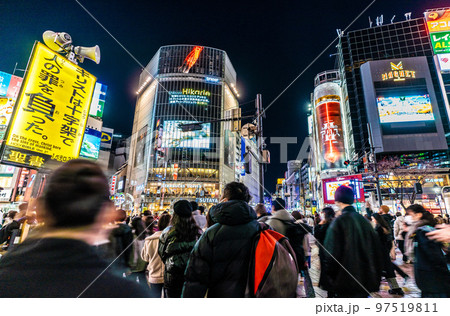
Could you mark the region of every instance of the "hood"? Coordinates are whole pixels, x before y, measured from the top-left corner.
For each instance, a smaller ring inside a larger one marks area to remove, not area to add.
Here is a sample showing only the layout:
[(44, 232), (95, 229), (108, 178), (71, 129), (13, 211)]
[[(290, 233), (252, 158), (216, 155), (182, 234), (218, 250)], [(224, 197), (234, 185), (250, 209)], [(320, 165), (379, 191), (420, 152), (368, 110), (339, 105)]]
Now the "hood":
[(212, 220), (216, 223), (218, 223), (231, 226), (245, 224), (254, 220), (256, 220), (257, 216), (255, 211), (244, 201), (233, 200), (221, 203), (212, 208), (211, 212), (210, 212)]
[(290, 215), (290, 213), (283, 209), (282, 209), (275, 212), (273, 212), (273, 214), (272, 218), (275, 218), (286, 221), (291, 221), (295, 219)]

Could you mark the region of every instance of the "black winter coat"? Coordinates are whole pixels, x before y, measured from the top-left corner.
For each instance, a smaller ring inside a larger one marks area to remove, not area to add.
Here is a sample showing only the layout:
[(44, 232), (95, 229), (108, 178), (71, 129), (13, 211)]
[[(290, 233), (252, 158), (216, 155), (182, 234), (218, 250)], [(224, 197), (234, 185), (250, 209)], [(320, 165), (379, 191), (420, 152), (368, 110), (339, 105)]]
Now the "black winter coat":
[(185, 280), (184, 278), (184, 274), (189, 258), (191, 251), (198, 240), (187, 241), (179, 240), (175, 234), (174, 229), (170, 226), (165, 229), (161, 235), (159, 240), (158, 253), (162, 260), (165, 266), (164, 273), (164, 287), (167, 289), (172, 290), (180, 295)]
[(422, 292), (445, 294), (450, 298), (450, 273), (447, 267), (447, 261), (442, 251), (442, 244), (429, 239), (426, 235), (427, 232), (432, 231), (429, 226), (425, 226), (418, 229), (415, 234), (414, 239), (416, 241), (416, 245), (414, 248), (414, 254), (415, 258), (414, 269), (415, 280), (417, 285)]
[[(381, 279), (381, 275), (383, 264), (381, 249), (377, 234), (367, 220), (355, 211), (354, 207), (348, 206), (342, 210), (342, 214), (333, 221), (327, 232), (324, 245), (327, 250), (331, 253), (332, 257), (325, 251), (323, 260), (324, 266), (324, 272), (327, 278), (327, 286), (326, 290), (336, 293), (343, 297), (351, 297), (358, 294), (378, 291)], [(345, 267), (346, 271), (341, 267), (341, 264)], [(359, 281), (357, 283), (354, 278)]]
[(186, 280), (183, 291), (183, 297), (204, 297), (208, 290), (207, 297), (223, 297), (227, 298), (244, 297), (247, 280), (253, 238), (260, 229), (255, 211), (244, 201), (233, 200), (219, 204), (211, 210), (211, 217), (216, 224), (212, 226), (202, 235), (191, 254), (185, 276)]

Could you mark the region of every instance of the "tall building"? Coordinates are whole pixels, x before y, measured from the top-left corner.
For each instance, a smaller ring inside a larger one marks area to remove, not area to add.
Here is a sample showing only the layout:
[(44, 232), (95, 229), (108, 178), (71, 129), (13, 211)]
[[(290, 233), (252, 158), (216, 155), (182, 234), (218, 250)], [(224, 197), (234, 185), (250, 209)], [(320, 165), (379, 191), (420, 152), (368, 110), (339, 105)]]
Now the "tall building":
[(375, 150), (378, 155), (408, 155), (413, 158), (418, 156), (441, 162), (441, 166), (449, 167), (450, 128), (444, 92), (435, 65), (431, 43), (424, 17), (349, 32), (341, 35), (338, 47), (338, 63), (342, 82), (344, 123), (347, 128), (348, 140), (346, 144), (350, 159), (358, 158), (370, 151), (368, 124), (371, 126)]
[(139, 86), (131, 142), (125, 191), (134, 196), (135, 204), (155, 211), (169, 208), (178, 199), (196, 200), (200, 204), (209, 207), (219, 201), (221, 189), (225, 183), (239, 179), (240, 168), (235, 150), (239, 150), (239, 137), (235, 137), (239, 127), (229, 122), (217, 121), (229, 116), (230, 112), (239, 108), (236, 87), (236, 73), (225, 51), (208, 47), (189, 45), (172, 45), (161, 47), (140, 75)]

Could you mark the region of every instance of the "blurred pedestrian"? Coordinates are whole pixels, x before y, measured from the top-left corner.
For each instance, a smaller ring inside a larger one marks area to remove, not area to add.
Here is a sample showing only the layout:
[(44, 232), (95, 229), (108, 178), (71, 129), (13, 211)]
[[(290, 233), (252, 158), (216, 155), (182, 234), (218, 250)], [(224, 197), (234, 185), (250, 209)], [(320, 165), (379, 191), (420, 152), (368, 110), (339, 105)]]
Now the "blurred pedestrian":
[(394, 237), (398, 247), (401, 252), (403, 256), (403, 261), (405, 262), (407, 261), (407, 257), (405, 253), (404, 244), (404, 230), (405, 218), (400, 212), (396, 212), (396, 219), (394, 223)]
[(438, 225), (436, 226), (437, 230), (435, 230), (426, 234), (426, 235), (429, 239), (444, 243), (450, 243), (450, 225), (446, 224), (448, 225)]
[(124, 277), (131, 273), (130, 268), (130, 257), (132, 252), (133, 234), (131, 228), (125, 223), (126, 217), (126, 212), (123, 210), (115, 210), (115, 228), (112, 229), (110, 236), (110, 245), (112, 249), (112, 253), (113, 257), (111, 259), (112, 263), (112, 267), (116, 269), (119, 274)]
[(164, 229), (169, 226), (171, 218), (170, 214), (165, 214), (160, 217), (158, 224), (158, 231), (153, 234), (145, 239), (145, 244), (143, 248), (141, 253), (141, 257), (144, 261), (148, 263), (147, 267), (147, 279), (150, 290), (150, 297), (155, 298), (161, 298), (163, 293), (164, 279), (164, 264), (160, 257), (158, 253), (159, 239)]
[(184, 276), (190, 253), (200, 236), (202, 231), (197, 225), (192, 215), (192, 205), (186, 200), (180, 200), (174, 204), (174, 213), (171, 221), (171, 225), (164, 230), (160, 237), (158, 252), (165, 265), (164, 278), (165, 297), (172, 298), (177, 298), (181, 297), (182, 290), (185, 279)]
[(225, 186), (221, 202), (209, 210), (209, 215), (215, 224), (205, 231), (199, 240), (191, 254), (186, 272), (186, 280), (183, 291), (183, 297), (193, 297), (202, 298), (206, 296), (228, 298), (245, 297), (250, 260), (254, 237), (261, 228), (256, 219), (256, 213), (248, 204), (251, 198), (248, 189), (243, 183), (231, 182)]
[[(321, 221), (315, 226), (314, 231), (314, 236), (318, 245), (319, 249), (320, 273), (319, 283), (318, 285), (321, 289), (325, 289), (330, 287), (327, 281), (326, 275), (324, 272), (324, 265), (323, 260), (325, 255), (324, 244), (325, 239), (327, 231), (330, 225), (335, 218), (335, 214), (334, 210), (330, 207), (325, 207), (321, 213)], [(333, 297), (335, 296), (333, 292), (328, 292), (328, 297)]]
[(263, 203), (258, 203), (255, 207), (254, 209), (257, 215), (257, 219), (259, 220), (260, 218), (265, 217), (269, 215), (265, 206)]
[(341, 211), (341, 215), (333, 221), (327, 231), (324, 244), (326, 251), (324, 253), (324, 272), (329, 283), (325, 289), (330, 292), (335, 293), (335, 297), (358, 297), (363, 298), (379, 290), (382, 268), (383, 264), (380, 245), (378, 238), (372, 227), (363, 216), (358, 213), (352, 205), (354, 202), (354, 193), (352, 189), (346, 186), (339, 186), (335, 193), (335, 204)]
[(41, 231), (39, 235), (30, 236), (13, 251), (5, 255), (0, 261), (0, 297), (65, 297), (69, 298), (84, 297), (148, 297), (147, 292), (136, 284), (113, 274), (107, 263), (101, 260), (95, 251), (90, 245), (100, 239), (104, 239), (108, 232), (103, 226), (115, 218), (114, 204), (109, 199), (109, 190), (108, 181), (101, 169), (96, 163), (86, 160), (77, 159), (68, 162), (53, 172), (47, 181), (44, 196), (38, 210), (45, 223), (45, 231)]
[(389, 294), (398, 295), (404, 296), (403, 290), (400, 287), (397, 282), (394, 269), (398, 271), (401, 276), (406, 280), (410, 277), (399, 268), (395, 266), (395, 264), (391, 262), (390, 251), (392, 244), (391, 230), (390, 226), (379, 213), (374, 213), (373, 218), (376, 224), (375, 229), (378, 235), (380, 241), (382, 253), (383, 263), (383, 271), (390, 288), (389, 290)]
[(414, 266), (415, 280), (417, 285), (422, 292), (421, 296), (424, 298), (450, 298), (450, 272), (448, 268), (447, 261), (442, 249), (442, 244), (428, 238), (427, 233), (434, 231), (436, 222), (432, 214), (426, 210), (423, 206), (414, 203), (407, 208), (411, 213), (413, 220), (413, 225), (411, 225), (406, 238), (407, 251), (410, 257), (414, 256)]

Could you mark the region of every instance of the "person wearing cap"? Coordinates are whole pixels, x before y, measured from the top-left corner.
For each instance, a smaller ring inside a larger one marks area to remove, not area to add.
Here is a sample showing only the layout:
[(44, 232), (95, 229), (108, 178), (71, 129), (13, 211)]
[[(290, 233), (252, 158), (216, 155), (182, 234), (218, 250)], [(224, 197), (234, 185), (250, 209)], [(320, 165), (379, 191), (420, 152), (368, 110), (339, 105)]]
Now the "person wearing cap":
[(173, 205), (174, 213), (170, 225), (162, 233), (159, 239), (158, 253), (162, 260), (165, 266), (164, 275), (164, 285), (165, 297), (172, 298), (180, 298), (184, 282), (184, 274), (190, 253), (200, 236), (202, 231), (197, 225), (192, 215), (192, 205), (186, 200), (180, 200)]
[(344, 298), (351, 298), (349, 297), (361, 298), (368, 297), (371, 292), (377, 292), (379, 289), (383, 264), (381, 246), (376, 233), (369, 222), (364, 217), (358, 213), (352, 205), (354, 202), (354, 193), (352, 189), (346, 186), (340, 186), (335, 193), (335, 204), (341, 211), (341, 215), (332, 222), (326, 234), (324, 245), (325, 248), (323, 262), (324, 273), (327, 279), (327, 284), (325, 289), (335, 297)]

